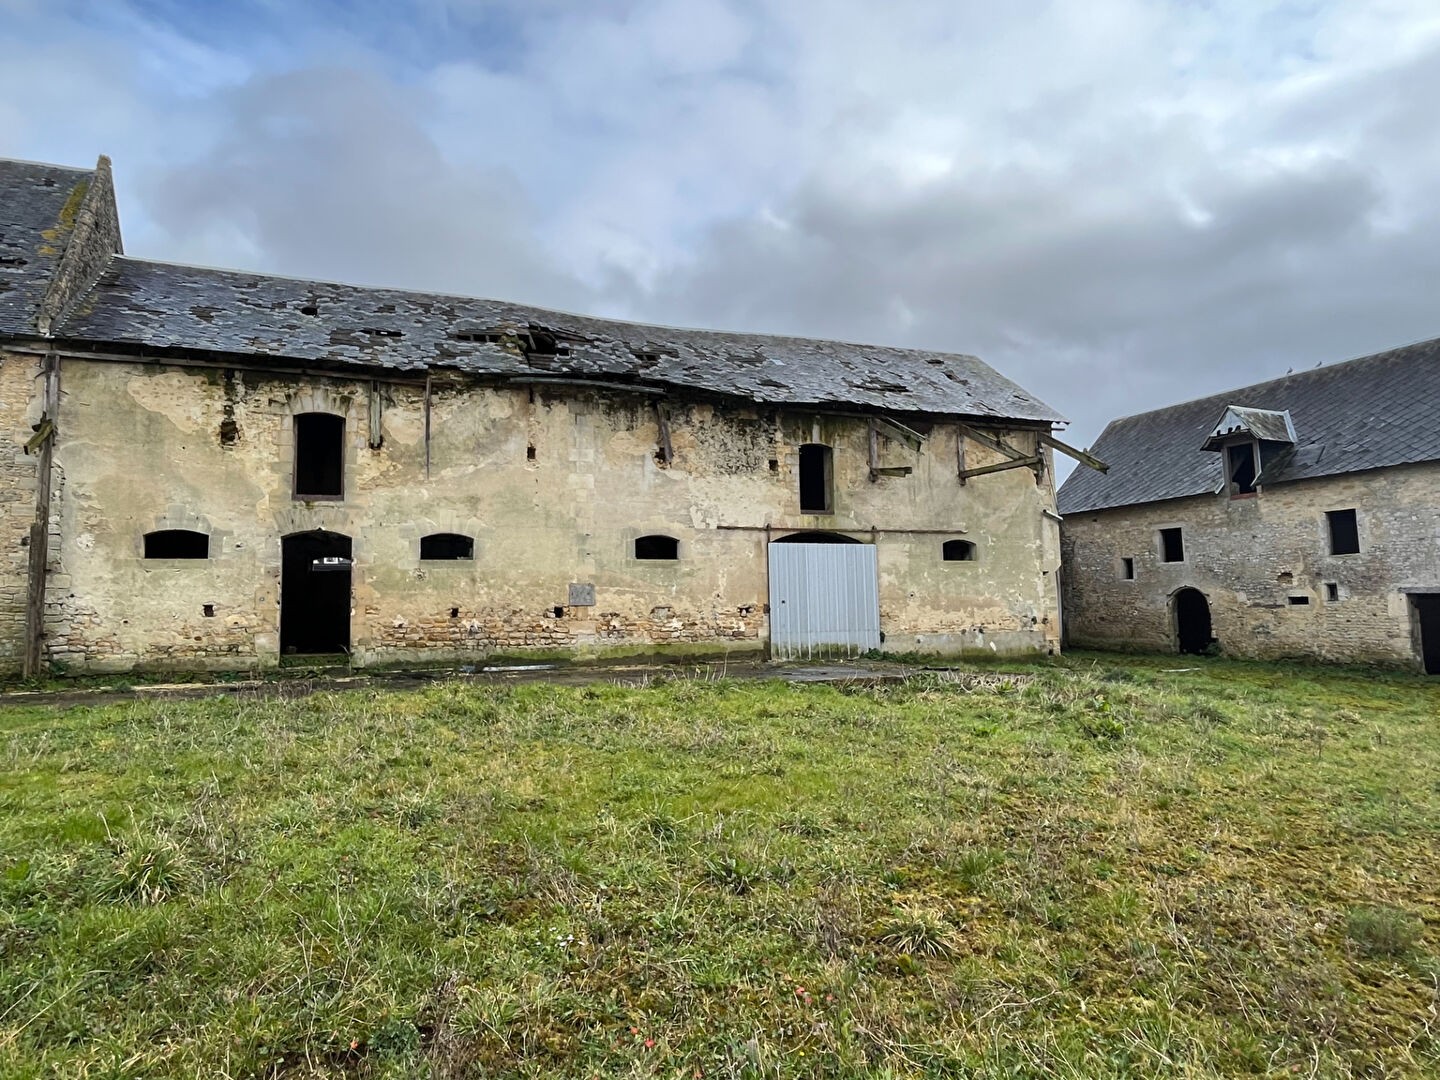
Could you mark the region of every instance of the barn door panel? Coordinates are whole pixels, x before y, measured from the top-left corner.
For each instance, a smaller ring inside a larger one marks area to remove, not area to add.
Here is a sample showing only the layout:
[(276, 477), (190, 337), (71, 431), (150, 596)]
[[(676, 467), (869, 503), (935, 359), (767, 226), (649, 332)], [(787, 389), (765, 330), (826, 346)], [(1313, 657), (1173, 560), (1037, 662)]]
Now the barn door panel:
[(876, 548), (869, 544), (815, 544), (775, 542), (769, 545), (771, 655), (778, 659), (857, 654), (881, 646)]

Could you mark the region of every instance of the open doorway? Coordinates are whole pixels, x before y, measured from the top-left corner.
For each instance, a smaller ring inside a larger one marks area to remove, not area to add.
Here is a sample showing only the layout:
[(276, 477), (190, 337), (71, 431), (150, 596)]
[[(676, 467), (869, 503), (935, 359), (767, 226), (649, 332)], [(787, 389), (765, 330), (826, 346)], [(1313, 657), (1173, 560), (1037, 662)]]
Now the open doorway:
[(1418, 640), (1418, 647), (1424, 670), (1427, 674), (1440, 675), (1440, 593), (1412, 594), (1410, 598)]
[(285, 536), (282, 540), (282, 572), (280, 606), (280, 638), (282, 655), (348, 653), (350, 649), (352, 542), (348, 536), (317, 530)]
[(1183, 654), (1203, 654), (1209, 650), (1212, 640), (1212, 625), (1211, 614), (1207, 599), (1198, 589), (1185, 588), (1178, 591), (1173, 598), (1174, 624), (1178, 651)]

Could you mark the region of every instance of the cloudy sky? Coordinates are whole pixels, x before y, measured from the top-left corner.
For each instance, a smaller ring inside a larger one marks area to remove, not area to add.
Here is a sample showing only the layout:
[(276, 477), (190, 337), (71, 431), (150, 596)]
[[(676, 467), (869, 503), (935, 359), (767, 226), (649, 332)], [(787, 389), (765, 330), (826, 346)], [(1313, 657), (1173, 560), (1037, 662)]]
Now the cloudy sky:
[(1433, 0), (409, 0), (0, 0), (0, 155), (86, 166), (102, 151), (114, 160), (130, 255), (484, 296), (656, 322), (833, 337), (976, 353), (1072, 417), (1072, 439), (1088, 445), (1109, 418), (1440, 334), (1440, 10)]

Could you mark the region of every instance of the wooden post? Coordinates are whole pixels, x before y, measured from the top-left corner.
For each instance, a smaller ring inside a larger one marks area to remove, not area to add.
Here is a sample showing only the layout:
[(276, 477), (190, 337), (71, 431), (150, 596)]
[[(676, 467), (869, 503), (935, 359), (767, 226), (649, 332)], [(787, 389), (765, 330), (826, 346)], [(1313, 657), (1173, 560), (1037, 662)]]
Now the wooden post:
[(431, 415), (432, 385), (431, 374), (427, 368), (424, 390), (424, 433), (425, 455), (425, 474), (427, 481), (430, 477), (431, 467)]
[(967, 481), (966, 470), (965, 441), (966, 437), (963, 427), (958, 427), (957, 432), (957, 467), (960, 486), (965, 486)]
[(25, 636), (25, 646), (22, 668), (25, 678), (31, 678), (40, 674), (43, 652), (44, 619), (48, 561), (48, 547), (56, 416), (58, 411), (60, 363), (58, 356), (52, 351), (46, 354), (43, 371), (42, 416), (38, 433), (36, 488), (36, 516), (30, 528)]

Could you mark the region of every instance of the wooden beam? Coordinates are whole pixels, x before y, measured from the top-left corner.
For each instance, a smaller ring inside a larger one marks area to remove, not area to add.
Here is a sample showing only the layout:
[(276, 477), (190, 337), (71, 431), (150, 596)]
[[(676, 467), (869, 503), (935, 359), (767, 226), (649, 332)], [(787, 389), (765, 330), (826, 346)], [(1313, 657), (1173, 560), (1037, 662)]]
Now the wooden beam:
[(378, 381), (372, 380), (370, 384), (368, 406), (368, 421), (369, 431), (368, 444), (370, 449), (377, 450), (383, 446), (383, 430), (382, 426), (383, 408), (383, 399), (381, 387)]
[(1040, 442), (1070, 457), (1091, 468), (1107, 474), (1109, 465), (1085, 451), (1075, 448), (1048, 434), (1040, 433), (1037, 437)]
[(962, 471), (960, 476), (962, 480), (992, 473), (1018, 468), (1034, 468), (1042, 464), (1042, 457), (1035, 455), (976, 468)]
[(38, 445), (36, 500), (35, 518), (30, 528), (24, 652), (22, 660), (22, 672), (27, 679), (37, 676), (42, 668), (45, 600), (48, 580), (48, 550), (55, 428), (59, 397), (60, 359), (53, 353), (49, 353), (43, 363), (42, 420), (37, 429)]
[(882, 429), (888, 437), (904, 442), (913, 452), (920, 453), (928, 437), (896, 421), (882, 417), (878, 417), (873, 421), (876, 426)]
[(663, 403), (657, 400), (653, 403), (657, 421), (659, 445), (662, 463), (668, 466), (672, 461), (674, 455), (670, 428)]
[(432, 387), (431, 374), (427, 371), (424, 387), (423, 409), (424, 415), (424, 431), (425, 475), (428, 482), (431, 471), (431, 421), (432, 399)]
[(1013, 460), (1019, 460), (1028, 456), (998, 439), (992, 437), (966, 424), (957, 425), (962, 434), (987, 447)]

